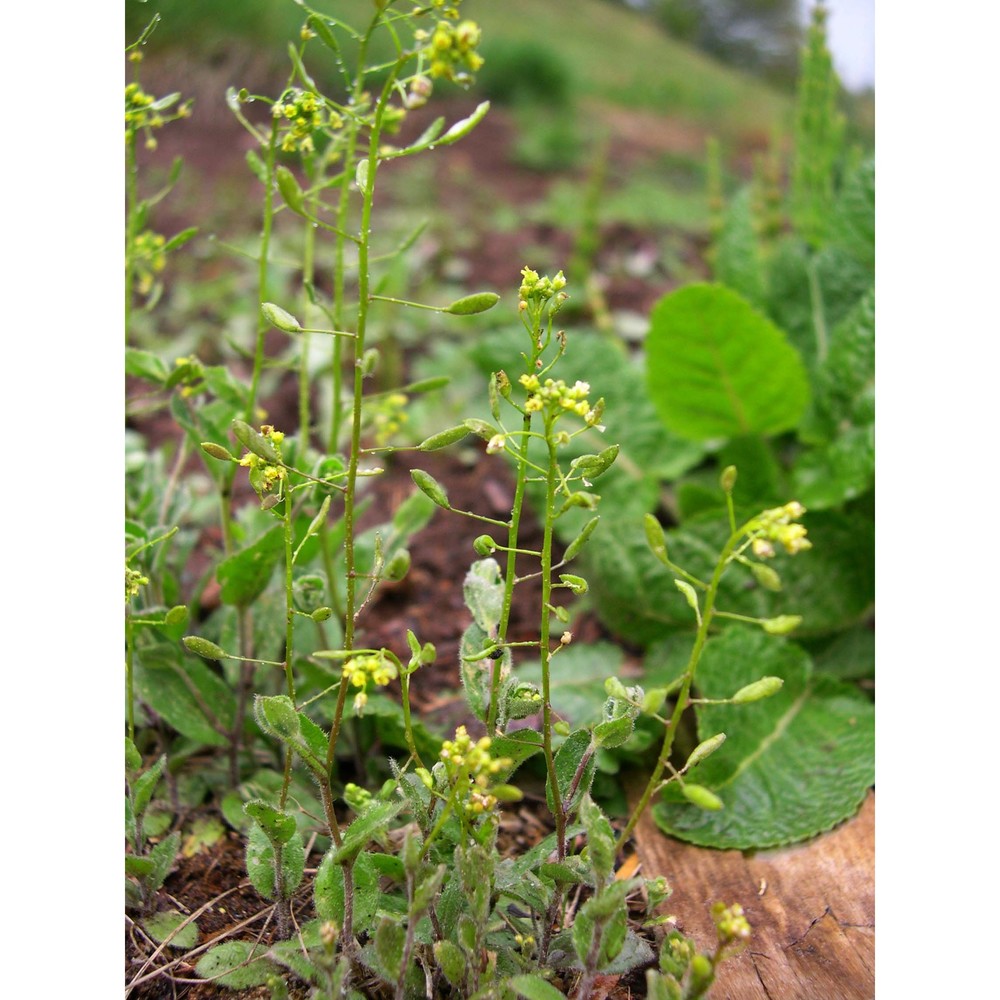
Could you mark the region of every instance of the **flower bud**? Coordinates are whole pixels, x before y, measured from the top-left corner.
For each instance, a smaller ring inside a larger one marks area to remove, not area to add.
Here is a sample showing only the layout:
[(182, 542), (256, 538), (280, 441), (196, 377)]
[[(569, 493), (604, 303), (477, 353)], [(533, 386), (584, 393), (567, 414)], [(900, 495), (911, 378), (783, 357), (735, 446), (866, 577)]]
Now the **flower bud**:
[(720, 485), (724, 492), (731, 493), (735, 486), (737, 479), (737, 469), (735, 465), (730, 465), (723, 470), (720, 476)]
[(497, 547), (496, 543), (492, 537), (484, 534), (479, 536), (474, 540), (473, 545), (474, 549), (478, 555), (484, 556), (488, 556), (495, 552)]
[(777, 592), (782, 589), (782, 582), (780, 576), (771, 566), (760, 563), (750, 563), (751, 572), (755, 579), (761, 586), (770, 591)]
[(310, 618), (315, 622), (321, 622), (329, 619), (332, 615), (332, 609), (324, 606), (316, 609), (310, 614)]

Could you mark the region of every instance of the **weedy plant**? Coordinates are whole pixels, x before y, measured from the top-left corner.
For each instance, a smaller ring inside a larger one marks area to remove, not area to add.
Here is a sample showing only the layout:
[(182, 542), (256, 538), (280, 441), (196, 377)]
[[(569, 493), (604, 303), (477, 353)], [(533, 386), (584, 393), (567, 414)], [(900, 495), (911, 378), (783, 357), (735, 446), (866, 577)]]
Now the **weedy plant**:
[[(489, 418), (468, 418), (421, 441), (418, 453), (438, 452), (472, 435), (513, 462), (516, 489), (509, 519), (454, 508), (443, 485), (421, 469), (413, 470), (414, 493), (378, 529), (359, 530), (366, 488), (393, 450), (376, 419), (393, 395), (433, 391), (442, 378), (372, 392), (365, 385), (379, 364), (376, 316), (381, 305), (424, 309), (461, 320), (495, 307), (499, 295), (480, 291), (439, 306), (387, 296), (379, 275), (414, 238), (384, 246), (374, 205), (383, 164), (457, 142), (484, 118), (486, 103), (448, 129), (439, 118), (411, 143), (393, 145), (402, 122), (442, 81), (465, 85), (480, 66), (478, 26), (460, 16), (460, 0), (375, 0), (361, 26), (300, 4), (306, 15), (287, 84), (276, 99), (231, 90), (229, 105), (257, 143), (247, 162), (264, 187), (261, 238), (256, 260), (260, 317), (245, 364), (211, 365), (189, 356), (170, 366), (152, 352), (129, 348), (126, 371), (156, 386), (184, 436), (170, 472), (139, 448), (127, 491), (126, 635), (128, 720), (126, 813), (128, 900), (151, 936), (185, 948), (197, 930), (193, 916), (148, 921), (181, 842), (177, 828), (149, 848), (143, 824), (162, 776), (174, 798), (190, 761), (207, 747), (222, 750), (225, 764), (202, 762), (187, 794), (196, 803), (214, 794), (226, 819), (246, 835), (246, 873), (274, 915), (273, 941), (226, 940), (202, 951), (196, 972), (235, 990), (268, 983), (274, 997), (286, 996), (292, 976), (309, 984), (315, 997), (414, 996), (548, 999), (591, 996), (598, 974), (645, 969), (650, 997), (698, 997), (707, 993), (719, 962), (745, 945), (751, 932), (739, 906), (715, 908), (718, 942), (708, 953), (666, 924), (658, 909), (671, 891), (663, 879), (616, 878), (616, 861), (652, 797), (673, 789), (700, 810), (716, 811), (723, 803), (697, 776), (726, 738), (721, 727), (678, 756), (677, 737), (689, 706), (741, 707), (780, 692), (781, 677), (758, 675), (719, 695), (708, 695), (697, 680), (711, 629), (724, 617), (779, 637), (798, 624), (796, 616), (744, 614), (721, 607), (723, 576), (738, 570), (767, 588), (778, 578), (769, 561), (780, 547), (791, 555), (810, 547), (796, 501), (737, 518), (735, 467), (721, 472), (725, 533), (706, 575), (677, 565), (657, 519), (646, 518), (646, 545), (672, 578), (697, 628), (685, 665), (673, 681), (647, 689), (610, 676), (598, 717), (570, 723), (553, 708), (553, 684), (575, 641), (553, 592), (588, 593), (588, 579), (566, 569), (599, 530), (601, 498), (590, 487), (616, 465), (620, 445), (603, 443), (605, 400), (591, 400), (590, 383), (561, 377), (574, 342), (554, 322), (567, 296), (562, 272), (544, 277), (525, 266), (518, 294), (519, 366), (492, 370), (486, 394)], [(472, 621), (461, 639), (458, 665), (471, 718), (442, 742), (412, 712), (410, 689), (437, 651), (409, 630), (406, 652), (359, 642), (378, 588), (407, 574), (407, 540), (437, 509), (484, 523), (463, 588)], [(661, 733), (658, 756), (638, 801), (618, 831), (592, 794), (599, 753), (626, 745), (641, 720)], [(542, 760), (551, 835), (523, 854), (501, 854), (498, 838), (503, 803), (521, 800), (517, 771), (535, 756)], [(208, 572), (220, 584), (218, 609), (180, 603), (186, 562), (213, 516), (222, 547)], [(296, 220), (301, 246), (301, 299), (271, 302), (274, 228)], [(293, 372), (299, 383), (297, 434), (280, 431), (260, 412), (274, 372)], [(508, 633), (515, 587), (539, 579), (538, 638), (515, 642)], [(310, 852), (324, 852), (310, 887), (316, 919), (296, 920)], [(521, 519), (530, 493), (544, 534), (539, 548), (525, 547)], [(331, 61), (339, 87), (326, 95), (307, 68), (307, 56)], [(373, 718), (380, 742), (398, 748), (383, 771), (363, 764), (374, 747)], [(513, 656), (522, 647), (538, 656), (538, 683), (521, 676)], [(269, 359), (266, 334), (273, 329), (288, 337), (288, 352)], [(258, 502), (236, 503), (245, 476)], [(329, 338), (327, 359), (316, 364), (316, 337)], [(575, 521), (560, 557), (556, 536)], [(398, 705), (383, 691), (398, 681)], [(128, 248), (138, 224), (129, 213)], [(143, 970), (133, 988), (157, 975)], [(196, 455), (203, 471), (186, 472)]]

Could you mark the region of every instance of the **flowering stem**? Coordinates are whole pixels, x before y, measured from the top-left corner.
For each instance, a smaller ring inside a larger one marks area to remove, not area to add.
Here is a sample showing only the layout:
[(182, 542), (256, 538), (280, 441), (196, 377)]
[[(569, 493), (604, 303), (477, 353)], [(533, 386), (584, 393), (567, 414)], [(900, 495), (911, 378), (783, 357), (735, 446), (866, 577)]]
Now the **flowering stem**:
[(731, 556), (745, 530), (745, 526), (730, 536), (721, 552), (706, 593), (699, 626), (670, 721), (666, 727), (657, 762), (640, 798), (616, 843), (616, 851), (621, 851), (657, 789), (667, 766), (681, 718), (689, 703), (690, 692), (694, 678), (715, 613), (714, 607), (721, 579), (731, 560)]
[(547, 478), (541, 566), (542, 593), (541, 598), (542, 611), (540, 637), (543, 711), (543, 748), (551, 789), (557, 837), (557, 858), (561, 861), (565, 855), (565, 818), (552, 751), (552, 713), (550, 697), (550, 667), (552, 655), (550, 647), (550, 617), (553, 525), (555, 518), (555, 494), (559, 471), (553, 434), (553, 420), (550, 416), (546, 421), (546, 439), (549, 457)]

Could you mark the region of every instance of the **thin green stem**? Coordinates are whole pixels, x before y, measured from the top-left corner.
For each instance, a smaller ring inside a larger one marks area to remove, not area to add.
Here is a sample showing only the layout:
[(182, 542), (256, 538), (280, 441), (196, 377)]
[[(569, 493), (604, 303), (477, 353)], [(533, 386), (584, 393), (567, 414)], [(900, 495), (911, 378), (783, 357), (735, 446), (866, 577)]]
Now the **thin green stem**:
[(552, 751), (552, 718), (550, 672), (552, 654), (550, 644), (552, 545), (556, 486), (559, 472), (551, 417), (546, 419), (546, 437), (548, 448), (548, 472), (544, 513), (542, 554), (541, 558), (542, 608), (540, 636), (543, 713), (543, 750), (550, 783), (557, 838), (557, 858), (561, 861), (565, 855), (565, 818)]
[(134, 678), (133, 671), (134, 649), (134, 629), (131, 616), (126, 608), (125, 628), (126, 638), (126, 692), (128, 733), (130, 740), (134, 741), (135, 736), (134, 713)]
[(412, 727), (409, 694), (409, 674), (404, 670), (400, 672), (401, 696), (405, 737), (408, 749), (415, 760), (422, 767), (426, 766), (422, 760), (416, 747)]
[[(276, 142), (278, 131), (278, 120), (272, 119), (271, 129), (265, 157), (266, 177), (261, 241), (258, 262), (257, 302), (265, 301), (269, 262), (270, 245), (274, 219), (275, 161)], [(257, 398), (264, 359), (264, 340), (270, 325), (258, 309), (258, 319), (252, 378), (245, 418), (247, 423), (254, 424)]]
[(126, 135), (126, 191), (127, 205), (126, 209), (125, 292), (125, 338), (128, 345), (131, 330), (135, 274), (135, 262), (134, 258), (138, 211), (137, 178), (138, 172), (136, 150), (136, 132), (131, 128)]

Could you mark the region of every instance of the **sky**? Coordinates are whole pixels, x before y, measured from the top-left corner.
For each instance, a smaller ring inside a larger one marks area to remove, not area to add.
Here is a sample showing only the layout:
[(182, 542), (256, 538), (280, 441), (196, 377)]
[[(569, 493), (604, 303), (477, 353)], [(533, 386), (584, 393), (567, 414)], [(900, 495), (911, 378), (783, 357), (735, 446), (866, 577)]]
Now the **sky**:
[[(875, 73), (875, 0), (825, 0), (828, 11), (828, 42), (838, 75), (847, 89), (858, 90), (874, 85)], [(802, 0), (803, 18), (807, 23), (813, 3), (809, 0)]]

